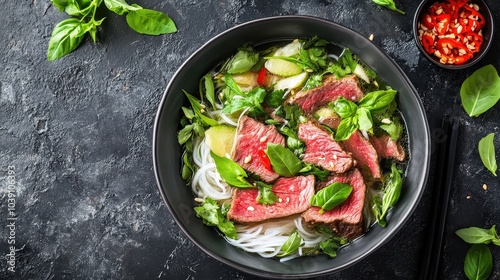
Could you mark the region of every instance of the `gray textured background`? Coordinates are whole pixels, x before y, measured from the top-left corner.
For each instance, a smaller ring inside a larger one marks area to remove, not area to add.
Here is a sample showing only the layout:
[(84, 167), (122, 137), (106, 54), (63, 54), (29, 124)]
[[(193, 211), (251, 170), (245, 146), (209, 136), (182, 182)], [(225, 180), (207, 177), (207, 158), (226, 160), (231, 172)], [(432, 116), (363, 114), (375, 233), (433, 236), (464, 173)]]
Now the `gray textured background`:
[[(459, 90), (462, 81), (476, 69), (491, 62), (500, 71), (499, 36), (495, 36), (493, 47), (483, 61), (470, 69), (459, 71), (442, 70), (432, 65), (421, 56), (413, 40), (411, 31), (413, 16), (419, 1), (395, 1), (408, 14), (404, 16), (377, 6), (369, 0), (307, 1), (282, 0), (278, 1), (163, 1), (145, 0), (137, 1), (141, 6), (163, 11), (173, 18), (180, 31), (175, 34), (152, 37), (137, 34), (128, 28), (124, 19), (102, 8), (98, 13), (106, 18), (98, 33), (99, 41), (94, 45), (88, 36), (77, 50), (63, 59), (53, 62), (46, 61), (46, 49), (53, 27), (68, 16), (52, 6), (49, 0), (3, 1), (0, 13), (0, 221), (1, 228), (0, 255), (8, 254), (7, 204), (8, 166), (14, 166), (16, 186), (16, 273), (7, 272), (7, 261), (0, 261), (0, 279), (257, 279), (218, 262), (199, 250), (177, 227), (160, 197), (153, 172), (151, 149), (153, 123), (159, 101), (170, 78), (183, 61), (206, 41), (221, 32), (240, 23), (267, 16), (296, 14), (316, 16), (332, 20), (355, 30), (366, 36), (374, 33), (374, 42), (399, 64), (418, 90), (428, 115), (432, 132), (437, 134), (443, 112), (459, 116), (463, 125), (460, 140), (456, 177), (449, 211), (442, 276), (447, 279), (463, 279), (462, 264), (467, 247), (452, 233), (457, 229), (470, 226), (489, 227), (494, 224), (500, 227), (500, 183), (481, 164), (476, 148), (478, 140), (491, 132), (499, 132), (499, 105), (478, 118), (469, 118), (460, 107)], [(323, 279), (415, 279), (418, 274), (430, 206), (433, 171), (429, 186), (415, 214), (394, 239), (363, 261), (338, 274), (323, 277)], [(495, 260), (493, 279), (500, 279), (500, 248), (492, 248)], [(500, 3), (488, 0), (497, 21), (496, 29), (500, 32)], [(500, 138), (498, 134), (494, 142), (500, 148)], [(483, 182), (489, 186), (486, 191), (482, 189)]]

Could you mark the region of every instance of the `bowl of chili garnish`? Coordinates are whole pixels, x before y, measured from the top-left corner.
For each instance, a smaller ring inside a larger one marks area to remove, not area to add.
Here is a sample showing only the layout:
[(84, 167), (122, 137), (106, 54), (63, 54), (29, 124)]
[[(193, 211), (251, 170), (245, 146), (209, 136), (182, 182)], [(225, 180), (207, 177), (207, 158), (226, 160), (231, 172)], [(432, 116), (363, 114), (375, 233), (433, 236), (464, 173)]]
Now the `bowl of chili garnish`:
[(451, 69), (463, 69), (472, 65), (479, 61), (486, 53), (490, 47), (494, 29), (493, 18), (491, 13), (486, 3), (482, 0), (445, 0), (441, 1), (431, 0), (426, 0), (421, 3), (418, 8), (414, 18), (414, 34), (417, 45), (423, 55), (433, 63), (444, 68)]

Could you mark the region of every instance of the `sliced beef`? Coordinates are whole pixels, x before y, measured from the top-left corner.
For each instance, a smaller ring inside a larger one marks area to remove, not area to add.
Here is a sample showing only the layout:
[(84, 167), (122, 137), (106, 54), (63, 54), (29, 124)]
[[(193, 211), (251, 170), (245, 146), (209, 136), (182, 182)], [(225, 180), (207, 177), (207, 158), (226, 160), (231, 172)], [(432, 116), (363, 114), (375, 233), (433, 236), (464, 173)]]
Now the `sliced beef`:
[(237, 131), (236, 146), (232, 156), (233, 160), (246, 170), (258, 176), (265, 182), (272, 182), (280, 176), (269, 167), (269, 161), (263, 151), (267, 149), (267, 143), (271, 142), (275, 144), (285, 145), (285, 138), (278, 132), (274, 126), (270, 125), (266, 125), (246, 116), (244, 116), (240, 119)]
[(366, 188), (362, 175), (359, 170), (355, 168), (346, 173), (332, 176), (326, 185), (336, 182), (345, 183), (350, 185), (354, 188), (346, 201), (334, 208), (321, 214), (318, 212), (321, 208), (313, 206), (301, 215), (306, 223), (312, 226), (327, 226), (333, 229), (338, 234), (343, 237), (347, 238), (351, 240), (362, 235), (364, 231), (363, 212)]
[(261, 222), (270, 219), (286, 217), (292, 215), (301, 213), (307, 210), (310, 206), (310, 200), (314, 193), (314, 188), (315, 180), (313, 175), (301, 176), (287, 178), (283, 177), (279, 178), (274, 184), (272, 190), (280, 200), (271, 205), (265, 205), (257, 203), (258, 189), (235, 189), (233, 193), (233, 197), (230, 210), (227, 215), (229, 220), (241, 223), (246, 223)]
[(288, 100), (289, 103), (297, 103), (302, 108), (305, 113), (311, 113), (328, 103), (334, 101), (340, 97), (343, 97), (354, 102), (358, 101), (363, 97), (363, 93), (358, 83), (356, 76), (352, 75), (337, 80), (334, 75), (328, 75), (323, 81), (322, 86), (305, 91), (299, 92)]
[(398, 161), (402, 162), (406, 159), (406, 155), (404, 150), (402, 146), (401, 146), (399, 142), (395, 141), (387, 135), (383, 135), (381, 136), (370, 136), (370, 141), (381, 158), (392, 158)]
[(337, 143), (329, 133), (322, 129), (312, 122), (308, 122), (299, 124), (298, 131), (298, 137), (305, 142), (306, 150), (302, 159), (304, 162), (311, 163), (323, 167), (324, 169), (338, 173), (342, 173), (350, 169), (354, 164), (351, 154), (344, 151), (341, 146)]
[(351, 152), (353, 157), (356, 161), (356, 166), (360, 169), (362, 173), (368, 177), (376, 180), (381, 178), (382, 174), (379, 162), (379, 158), (378, 154), (376, 150), (369, 140), (364, 137), (360, 131), (356, 130), (349, 139), (341, 142), (341, 144), (345, 149), (347, 151)]

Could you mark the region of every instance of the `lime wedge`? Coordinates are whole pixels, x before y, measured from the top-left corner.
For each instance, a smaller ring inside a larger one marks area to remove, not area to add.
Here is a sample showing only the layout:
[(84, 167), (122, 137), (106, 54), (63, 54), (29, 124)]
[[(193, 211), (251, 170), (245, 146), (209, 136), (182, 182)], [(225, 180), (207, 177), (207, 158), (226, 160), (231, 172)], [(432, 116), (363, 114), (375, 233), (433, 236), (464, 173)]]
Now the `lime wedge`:
[(219, 126), (214, 126), (205, 131), (205, 139), (206, 143), (212, 152), (221, 157), (225, 157), (228, 153), (230, 156), (233, 145), (236, 132), (236, 128), (231, 126), (223, 125), (217, 125)]

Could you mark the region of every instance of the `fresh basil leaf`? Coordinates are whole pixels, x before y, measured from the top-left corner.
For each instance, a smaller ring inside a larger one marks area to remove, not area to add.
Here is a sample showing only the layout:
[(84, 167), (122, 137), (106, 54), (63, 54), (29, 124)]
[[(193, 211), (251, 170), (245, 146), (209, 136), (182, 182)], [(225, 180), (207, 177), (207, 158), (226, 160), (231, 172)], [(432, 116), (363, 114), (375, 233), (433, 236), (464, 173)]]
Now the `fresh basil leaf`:
[(394, 90), (391, 89), (387, 90), (380, 90), (371, 92), (367, 94), (360, 100), (358, 104), (359, 106), (368, 110), (373, 114), (380, 113), (388, 109), (393, 101), (397, 93), (398, 92)]
[(184, 93), (188, 99), (195, 114), (200, 120), (204, 125), (213, 126), (219, 125), (218, 124), (218, 122), (210, 117), (207, 116), (203, 113), (205, 110), (199, 100), (185, 91), (183, 90)]
[(461, 102), (464, 109), (470, 117), (479, 116), (494, 106), (500, 98), (500, 78), (497, 71), (493, 65), (486, 65), (476, 71), (462, 83), (460, 91)]
[(348, 198), (351, 193), (353, 189), (350, 185), (337, 182), (335, 182), (320, 190), (314, 195), (311, 198), (310, 202), (312, 206), (316, 206), (320, 207), (319, 213), (322, 214), (326, 211), (331, 210), (342, 203)]
[(493, 262), (492, 255), (490, 249), (486, 245), (482, 244), (473, 244), (467, 252), (465, 257), (464, 266), (464, 271), (469, 280), (484, 280), (488, 279), (491, 274), (493, 266)]
[(303, 246), (304, 244), (303, 240), (298, 231), (293, 231), (292, 233), (282, 246), (280, 252), (281, 250), (281, 253), (275, 256), (279, 257), (282, 257), (290, 255), (297, 251), (299, 247)]
[(391, 172), (388, 179), (384, 183), (383, 195), (382, 196), (380, 213), (377, 219), (380, 226), (385, 227), (386, 223), (386, 217), (388, 210), (392, 207), (398, 202), (400, 195), (402, 187), (402, 179), (400, 171), (397, 169), (396, 164), (393, 163), (391, 167)]
[(217, 170), (221, 176), (226, 182), (228, 184), (235, 187), (240, 188), (253, 188), (254, 186), (246, 180), (248, 176), (245, 170), (232, 160), (228, 158), (218, 156), (212, 152), (209, 152), (214, 160)]
[(133, 5), (135, 6), (130, 5), (124, 0), (104, 0), (104, 3), (108, 9), (114, 12), (119, 15), (122, 15), (130, 11), (136, 11), (141, 9), (143, 8), (138, 5)]
[(254, 65), (259, 61), (259, 54), (250, 47), (244, 47), (239, 49), (237, 53), (232, 57), (228, 63), (227, 69), (227, 73), (232, 74), (243, 73), (251, 70)]
[(268, 142), (267, 147), (266, 153), (270, 161), (274, 171), (279, 174), (283, 176), (290, 177), (296, 175), (302, 168), (302, 162), (293, 152), (286, 148), (278, 144)]
[(70, 4), (70, 0), (51, 0), (51, 1), (54, 5), (60, 12), (64, 12), (66, 7)]
[(357, 110), (356, 115), (358, 120), (358, 124), (359, 130), (369, 132), (367, 131), (372, 131), (373, 123), (372, 117), (370, 111), (362, 107)]
[(381, 218), (382, 216), (382, 200), (380, 196), (378, 195), (374, 195), (372, 198), (372, 210), (374, 215), (377, 220), (379, 225), (383, 227), (385, 227), (387, 223), (386, 224), (386, 220)]
[(243, 94), (243, 96), (237, 95), (233, 96), (233, 98), (224, 106), (223, 111), (224, 113), (231, 114), (248, 108), (248, 114), (255, 117), (256, 116), (264, 115), (267, 113), (261, 105), (264, 100), (267, 93), (265, 89), (259, 87), (254, 89), (246, 94)]
[[(214, 110), (215, 108), (215, 92), (214, 85), (211, 74), (207, 74), (201, 79), (200, 84), (200, 92), (204, 92), (205, 93), (204, 95)], [(201, 88), (201, 84), (203, 80), (203, 82), (204, 88)]]
[(261, 181), (257, 181), (256, 183), (257, 187), (259, 190), (259, 195), (257, 199), (257, 200), (260, 204), (267, 205), (271, 205), (278, 201), (278, 198), (272, 190), (272, 185), (267, 184)]
[(356, 114), (358, 107), (355, 103), (342, 97), (341, 97), (334, 101), (331, 107), (342, 119), (350, 117)]
[(198, 217), (202, 218), (204, 223), (210, 226), (216, 226), (228, 237), (233, 239), (237, 238), (236, 234), (236, 230), (233, 223), (227, 219), (226, 215), (227, 211), (224, 211), (223, 207), (219, 206), (216, 201), (210, 198), (206, 198), (201, 206), (194, 207), (194, 211)]
[(187, 152), (183, 154), (183, 158), (182, 175), (181, 173), (182, 178), (186, 181), (190, 181), (191, 178), (194, 172), (194, 168), (193, 168), (189, 153), (188, 154)]
[(404, 15), (405, 13), (405, 12), (397, 8), (396, 5), (393, 0), (371, 0), (375, 3), (381, 6), (385, 7), (389, 9), (397, 12)]
[(100, 5), (100, 1), (86, 0), (70, 0), (66, 6), (64, 10), (67, 14), (81, 18), (83, 18), (89, 16), (93, 17), (94, 16), (90, 14), (96, 11), (95, 10), (94, 7), (98, 7)]
[[(140, 9), (136, 10), (131, 10), (127, 13), (126, 17), (127, 25), (135, 31), (141, 34), (152, 35), (158, 35), (177, 32), (177, 28), (173, 20), (165, 14), (161, 12), (153, 10), (147, 9)], [(140, 6), (133, 4), (132, 6), (139, 8)]]
[(401, 122), (401, 119), (397, 117), (390, 119), (390, 123), (387, 124), (383, 123), (379, 125), (379, 128), (387, 132), (391, 139), (395, 141), (399, 140), (401, 138), (403, 130), (403, 126)]
[(481, 159), (484, 166), (495, 176), (497, 176), (496, 171), (498, 167), (497, 166), (496, 158), (495, 153), (495, 148), (493, 140), (494, 140), (494, 133), (490, 133), (490, 134), (486, 136), (479, 141), (478, 148), (480, 156)]
[(330, 238), (325, 240), (320, 243), (320, 247), (323, 253), (327, 254), (330, 258), (335, 258), (337, 255), (337, 251), (340, 247), (340, 245), (338, 241), (332, 238)]
[(308, 175), (314, 175), (317, 180), (322, 181), (326, 181), (330, 175), (330, 171), (326, 170), (323, 169), (318, 167), (313, 164), (309, 163), (305, 163), (303, 168), (299, 171), (300, 174), (305, 176)]
[(62, 21), (56, 25), (52, 33), (49, 43), (47, 55), (47, 59), (50, 61), (56, 60), (70, 53), (79, 46), (83, 39), (83, 35), (81, 34), (81, 30), (84, 23), (75, 18), (69, 18)]
[(183, 112), (186, 117), (186, 118), (191, 119), (193, 119), (195, 116), (194, 111), (186, 107), (181, 107), (181, 108)]
[(349, 118), (342, 119), (337, 128), (337, 130), (335, 136), (335, 140), (338, 141), (343, 141), (349, 139), (350, 137), (358, 128), (357, 118), (355, 117), (347, 117)]
[(456, 231), (455, 233), (462, 239), (466, 242), (472, 244), (489, 244), (495, 237), (492, 233), (491, 229), (486, 229), (475, 227), (470, 227), (468, 228), (464, 228)]
[(193, 130), (193, 124), (189, 124), (191, 125), (187, 125), (179, 131), (178, 136), (178, 141), (180, 145), (182, 145), (191, 139), (192, 134)]

